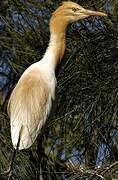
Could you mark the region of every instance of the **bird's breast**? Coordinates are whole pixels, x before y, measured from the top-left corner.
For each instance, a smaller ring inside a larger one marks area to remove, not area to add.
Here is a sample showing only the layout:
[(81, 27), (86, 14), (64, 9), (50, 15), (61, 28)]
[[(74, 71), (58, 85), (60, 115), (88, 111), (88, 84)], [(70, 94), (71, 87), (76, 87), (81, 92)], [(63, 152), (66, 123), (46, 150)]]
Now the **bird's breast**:
[(30, 76), (35, 78), (33, 79), (41, 79), (41, 81), (45, 83), (48, 88), (48, 89), (51, 94), (53, 101), (55, 98), (55, 88), (57, 83), (55, 75), (55, 72), (52, 67), (48, 65), (44, 62), (42, 61), (38, 61), (40, 62), (37, 62), (33, 64), (28, 68), (26, 70), (23, 74), (23, 76), (21, 76), (21, 80), (26, 76)]

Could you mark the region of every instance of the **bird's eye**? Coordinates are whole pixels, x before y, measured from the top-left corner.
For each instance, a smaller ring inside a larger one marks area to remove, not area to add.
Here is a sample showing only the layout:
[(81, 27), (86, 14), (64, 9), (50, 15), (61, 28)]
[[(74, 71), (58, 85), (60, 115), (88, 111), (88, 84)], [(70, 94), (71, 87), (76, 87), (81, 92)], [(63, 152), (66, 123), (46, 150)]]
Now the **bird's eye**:
[(72, 11), (75, 12), (79, 9), (77, 8), (72, 8)]

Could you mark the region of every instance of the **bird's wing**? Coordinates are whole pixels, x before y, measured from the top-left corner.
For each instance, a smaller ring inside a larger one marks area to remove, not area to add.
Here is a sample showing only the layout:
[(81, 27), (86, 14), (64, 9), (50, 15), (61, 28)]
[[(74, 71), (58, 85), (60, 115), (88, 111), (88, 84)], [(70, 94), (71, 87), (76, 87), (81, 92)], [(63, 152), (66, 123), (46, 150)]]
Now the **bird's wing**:
[(19, 81), (12, 93), (8, 104), (8, 112), (10, 117), (11, 129), (11, 134), (13, 146), (16, 148), (18, 142), (19, 134), (22, 127), (22, 131), (20, 136), (20, 140), (19, 149), (25, 149), (30, 147), (35, 140), (38, 135), (40, 131), (40, 130), (45, 122), (51, 107), (51, 94), (48, 86), (40, 77), (35, 74), (29, 73), (22, 77)]

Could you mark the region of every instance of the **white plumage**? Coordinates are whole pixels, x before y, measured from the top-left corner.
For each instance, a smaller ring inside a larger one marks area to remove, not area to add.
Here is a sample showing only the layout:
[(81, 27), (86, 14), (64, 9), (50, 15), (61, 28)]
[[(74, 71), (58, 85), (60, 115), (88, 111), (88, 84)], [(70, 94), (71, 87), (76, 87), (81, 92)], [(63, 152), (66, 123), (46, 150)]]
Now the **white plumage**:
[(49, 72), (48, 65), (47, 68), (43, 68), (43, 66), (45, 67), (42, 63), (42, 61), (38, 62), (40, 63), (36, 63), (29, 67), (24, 73), (21, 77), (10, 98), (8, 107), (9, 111), (9, 115), (11, 120), (11, 135), (13, 146), (16, 148), (18, 142), (19, 134), (22, 126), (22, 129), (20, 139), (19, 149), (25, 149), (30, 147), (33, 143), (37, 137), (42, 127), (43, 126), (50, 111), (52, 102), (52, 99), (54, 99), (55, 93), (55, 86), (56, 82), (54, 72)]

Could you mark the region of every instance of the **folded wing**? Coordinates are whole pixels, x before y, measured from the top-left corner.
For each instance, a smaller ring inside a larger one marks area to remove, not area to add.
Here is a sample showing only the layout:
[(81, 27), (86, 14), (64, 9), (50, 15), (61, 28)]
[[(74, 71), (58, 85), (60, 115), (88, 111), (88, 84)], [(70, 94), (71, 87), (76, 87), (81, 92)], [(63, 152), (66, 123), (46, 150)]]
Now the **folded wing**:
[(18, 141), (20, 131), (22, 127), (22, 130), (20, 137), (20, 140), (19, 149), (25, 149), (30, 147), (33, 143), (37, 137), (40, 132), (41, 129), (45, 122), (48, 115), (50, 111), (51, 105), (51, 94), (48, 86), (39, 75), (35, 74), (29, 73), (22, 77), (19, 81), (12, 93), (9, 102), (8, 107), (8, 111), (10, 118), (11, 129), (11, 133), (12, 141), (14, 148), (16, 148)]

